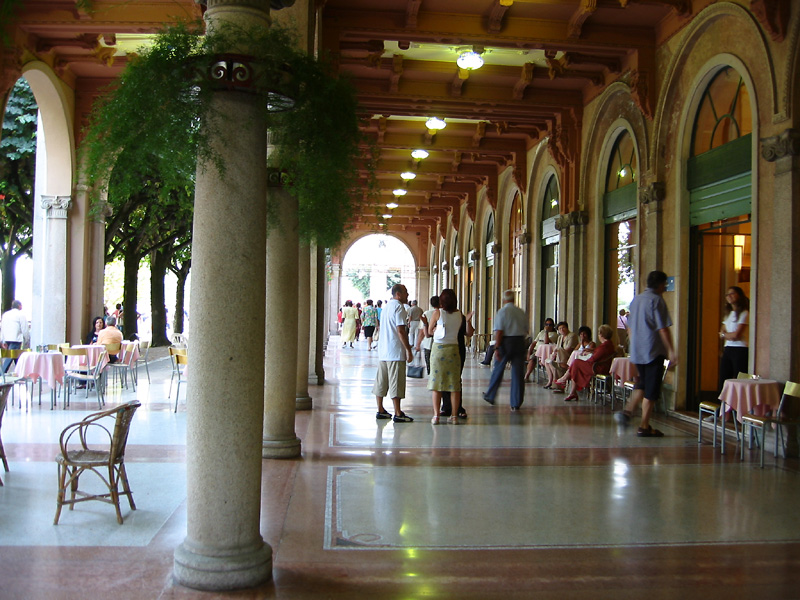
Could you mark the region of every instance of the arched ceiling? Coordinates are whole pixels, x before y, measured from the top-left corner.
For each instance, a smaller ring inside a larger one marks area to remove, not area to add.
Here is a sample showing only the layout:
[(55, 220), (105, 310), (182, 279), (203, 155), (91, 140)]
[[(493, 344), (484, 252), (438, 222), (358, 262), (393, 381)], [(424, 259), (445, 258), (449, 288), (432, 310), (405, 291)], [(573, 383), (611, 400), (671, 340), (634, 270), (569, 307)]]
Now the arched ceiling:
[[(570, 178), (576, 181), (583, 107), (609, 84), (623, 79), (646, 115), (652, 111), (655, 88), (654, 59), (656, 47), (690, 19), (692, 3), (687, 0), (316, 0), (317, 14), (321, 16), (321, 50), (329, 53), (338, 69), (353, 79), (363, 111), (362, 128), (378, 150), (376, 169), (381, 197), (369, 200), (354, 225), (357, 229), (375, 229), (379, 225), (395, 231), (415, 231), (426, 236), (453, 214), (455, 228), (462, 205), (474, 219), (479, 191), (485, 186), (490, 204), (496, 204), (499, 173), (512, 166), (514, 179), (523, 192), (527, 189), (526, 152), (545, 136), (562, 171), (564, 202), (568, 208), (577, 186), (570, 187)], [(127, 52), (165, 23), (202, 16), (202, 6), (192, 0), (89, 0), (21, 0), (15, 36), (17, 55), (4, 54), (0, 67), (4, 88), (27, 51), (48, 63), (75, 89), (79, 115), (86, 113), (96, 92), (115, 77), (127, 61)], [(466, 71), (455, 65), (458, 54), (467, 48), (481, 52), (486, 64), (476, 71)], [(431, 115), (445, 119), (446, 129), (430, 132), (424, 123)], [(411, 158), (412, 149), (426, 149), (430, 156), (420, 161)], [(417, 175), (405, 185), (399, 175), (406, 170)], [(391, 190), (403, 187), (408, 193), (397, 199)], [(399, 207), (390, 210), (385, 204), (395, 201)]]

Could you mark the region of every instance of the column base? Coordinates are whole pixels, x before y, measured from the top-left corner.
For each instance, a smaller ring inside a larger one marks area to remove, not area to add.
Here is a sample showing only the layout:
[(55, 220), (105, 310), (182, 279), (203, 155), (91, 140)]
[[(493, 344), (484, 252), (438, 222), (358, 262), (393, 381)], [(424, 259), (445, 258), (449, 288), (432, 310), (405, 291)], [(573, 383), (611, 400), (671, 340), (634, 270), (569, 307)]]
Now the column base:
[(301, 440), (296, 437), (291, 440), (262, 440), (262, 457), (271, 459), (276, 458), (293, 458), (301, 455)]
[(295, 406), (296, 410), (312, 410), (312, 398), (309, 396), (303, 396), (301, 397), (296, 397), (296, 402)]
[(175, 583), (194, 589), (218, 591), (254, 588), (270, 580), (272, 576), (272, 549), (266, 542), (258, 549), (246, 551), (235, 555), (216, 556), (201, 554), (189, 548), (193, 545), (185, 540), (174, 552), (173, 576)]

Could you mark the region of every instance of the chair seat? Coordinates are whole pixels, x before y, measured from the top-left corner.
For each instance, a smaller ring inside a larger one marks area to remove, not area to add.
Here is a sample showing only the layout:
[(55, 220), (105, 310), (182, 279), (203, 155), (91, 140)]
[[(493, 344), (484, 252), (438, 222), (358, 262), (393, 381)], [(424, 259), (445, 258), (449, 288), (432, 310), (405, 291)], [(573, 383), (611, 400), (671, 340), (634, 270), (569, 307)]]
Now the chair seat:
[(742, 423), (751, 423), (760, 426), (765, 425), (772, 422), (774, 420), (769, 416), (760, 416), (747, 413), (741, 416)]
[(711, 411), (715, 411), (719, 409), (721, 405), (721, 403), (710, 401), (704, 401), (700, 402), (699, 407)]
[(56, 462), (60, 464), (78, 464), (82, 466), (103, 466), (108, 465), (110, 453), (108, 451), (96, 450), (76, 450), (67, 452), (67, 459), (62, 455), (56, 456)]

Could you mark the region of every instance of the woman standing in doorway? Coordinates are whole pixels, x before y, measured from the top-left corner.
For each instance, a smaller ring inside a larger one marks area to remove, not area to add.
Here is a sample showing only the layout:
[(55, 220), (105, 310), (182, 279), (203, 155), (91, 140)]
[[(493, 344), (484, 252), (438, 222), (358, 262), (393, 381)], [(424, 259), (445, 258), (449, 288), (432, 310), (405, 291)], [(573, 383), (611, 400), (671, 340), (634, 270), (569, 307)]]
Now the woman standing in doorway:
[(742, 289), (737, 286), (730, 286), (727, 291), (725, 297), (726, 301), (725, 308), (727, 315), (722, 324), (719, 335), (724, 341), (724, 345), (719, 374), (719, 388), (721, 389), (726, 379), (736, 378), (739, 372), (748, 372), (748, 356), (747, 336), (749, 313), (749, 300)]

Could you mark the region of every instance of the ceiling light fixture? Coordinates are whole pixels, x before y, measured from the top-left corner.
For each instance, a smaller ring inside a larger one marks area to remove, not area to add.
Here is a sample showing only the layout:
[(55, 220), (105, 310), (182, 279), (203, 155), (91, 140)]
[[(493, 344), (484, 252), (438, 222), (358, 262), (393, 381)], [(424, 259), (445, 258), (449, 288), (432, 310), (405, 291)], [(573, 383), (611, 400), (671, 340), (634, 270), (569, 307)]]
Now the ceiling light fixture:
[(444, 129), (447, 126), (444, 120), (434, 116), (429, 118), (426, 122), (426, 127), (430, 130), (436, 131)]
[(400, 205), (394, 202), (391, 202), (386, 204), (386, 207), (390, 209), (394, 209), (398, 207)]
[(421, 160), (426, 158), (430, 155), (429, 154), (426, 150), (422, 149), (414, 149), (411, 154), (414, 159)]
[(416, 178), (416, 173), (415, 173), (411, 171), (407, 171), (402, 173), (401, 172), (400, 176), (404, 181), (412, 180)]
[(484, 61), (480, 54), (472, 50), (467, 50), (460, 53), (457, 61), (457, 65), (464, 70), (476, 70), (483, 66)]
[(394, 189), (392, 193), (396, 196), (403, 196), (407, 194), (407, 190), (402, 188), (396, 188), (398, 189)]
[(392, 218), (393, 215), (391, 214), (384, 214), (381, 216), (385, 219), (389, 219)]

